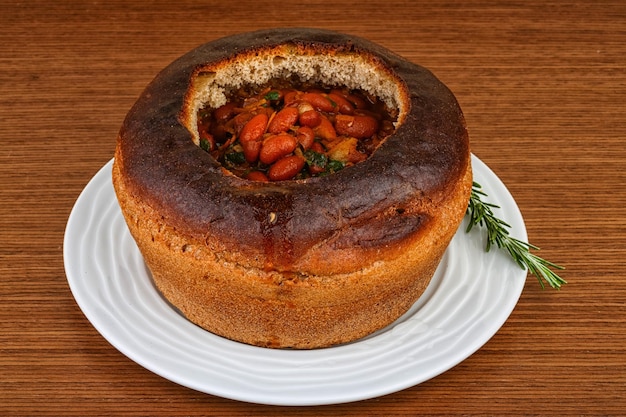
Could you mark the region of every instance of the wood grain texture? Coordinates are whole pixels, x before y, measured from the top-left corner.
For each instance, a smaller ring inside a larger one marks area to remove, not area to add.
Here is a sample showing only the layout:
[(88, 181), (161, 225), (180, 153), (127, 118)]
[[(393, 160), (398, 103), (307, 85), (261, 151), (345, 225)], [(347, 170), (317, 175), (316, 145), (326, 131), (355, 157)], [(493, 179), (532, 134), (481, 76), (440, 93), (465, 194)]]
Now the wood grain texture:
[[(237, 2), (29, 2), (0, 4), (0, 345), (0, 415), (145, 415), (294, 416), (535, 415), (623, 415), (626, 409), (626, 155), (626, 4), (622, 1), (467, 1), (463, 2), (351, 1), (292, 3), (244, 0)], [(241, 403), (194, 392), (155, 375), (123, 356), (102, 338), (78, 309), (66, 283), (62, 253), (63, 232), (73, 203), (90, 178), (113, 156), (116, 134), (127, 110), (150, 79), (173, 59), (201, 43), (236, 32), (279, 26), (316, 26), (365, 36), (434, 71), (455, 93), (466, 115), (474, 153), (491, 167), (509, 188), (523, 212), (531, 242), (542, 248), (540, 255), (566, 266), (563, 276), (570, 282), (561, 291), (541, 290), (534, 277), (529, 277), (517, 308), (500, 331), (478, 352), (448, 372), (413, 388), (372, 400), (335, 406), (280, 408)]]

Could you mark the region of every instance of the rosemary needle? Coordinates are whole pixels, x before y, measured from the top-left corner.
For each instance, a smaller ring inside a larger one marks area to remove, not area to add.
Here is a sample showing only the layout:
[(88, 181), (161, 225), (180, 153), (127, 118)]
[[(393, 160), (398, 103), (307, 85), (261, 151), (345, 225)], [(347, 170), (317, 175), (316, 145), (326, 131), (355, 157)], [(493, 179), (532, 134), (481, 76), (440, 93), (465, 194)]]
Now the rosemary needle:
[(558, 289), (567, 282), (551, 269), (565, 269), (530, 252), (531, 249), (538, 250), (539, 248), (531, 244), (512, 237), (509, 232), (510, 225), (495, 215), (493, 209), (500, 206), (483, 201), (482, 197), (487, 197), (480, 184), (474, 182), (466, 214), (469, 218), (469, 223), (466, 229), (467, 233), (475, 226), (485, 227), (487, 234), (487, 241), (485, 249), (488, 253), (494, 245), (508, 252), (513, 259), (521, 268), (526, 269), (532, 274), (536, 276), (542, 288), (545, 288), (544, 281), (548, 283), (552, 288)]

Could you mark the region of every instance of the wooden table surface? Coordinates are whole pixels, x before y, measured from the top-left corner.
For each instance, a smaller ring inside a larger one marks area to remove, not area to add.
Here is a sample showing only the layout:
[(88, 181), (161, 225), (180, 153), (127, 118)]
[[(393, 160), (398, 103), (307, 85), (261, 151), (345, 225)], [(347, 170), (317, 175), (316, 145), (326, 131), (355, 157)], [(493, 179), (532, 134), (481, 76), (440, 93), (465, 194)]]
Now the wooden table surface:
[[(626, 4), (622, 1), (486, 1), (440, 2), (379, 1), (291, 2), (241, 0), (237, 2), (59, 2), (37, 1), (0, 4), (0, 415), (194, 415), (247, 416), (294, 415), (300, 416), (529, 415), (618, 415), (626, 413), (626, 145)], [(541, 248), (540, 255), (566, 267), (561, 275), (569, 282), (562, 290), (541, 289), (535, 277), (529, 276), (518, 304), (504, 326), (478, 352), (450, 370), (419, 385), (385, 396), (353, 403), (312, 407), (280, 407), (244, 403), (204, 394), (173, 383), (139, 366), (112, 347), (85, 318), (69, 290), (63, 263), (63, 235), (71, 208), (88, 181), (113, 156), (116, 134), (128, 109), (151, 78), (172, 60), (201, 43), (237, 32), (281, 26), (311, 26), (328, 28), (366, 37), (428, 68), (454, 91), (466, 115), (474, 153), (492, 168), (510, 190), (523, 213), (530, 241)]]

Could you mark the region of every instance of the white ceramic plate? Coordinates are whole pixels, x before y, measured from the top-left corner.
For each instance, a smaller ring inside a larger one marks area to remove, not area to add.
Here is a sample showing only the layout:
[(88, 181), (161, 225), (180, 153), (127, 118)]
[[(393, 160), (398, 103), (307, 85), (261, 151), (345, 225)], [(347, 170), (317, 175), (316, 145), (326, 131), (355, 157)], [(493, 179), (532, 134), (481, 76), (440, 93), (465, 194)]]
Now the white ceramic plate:
[[(266, 349), (234, 342), (214, 335), (189, 322), (160, 295), (125, 224), (112, 188), (110, 160), (92, 179), (78, 198), (69, 218), (64, 239), (64, 256), (67, 278), (75, 299), (89, 321), (118, 350), (140, 365), (171, 381), (205, 393), (248, 402), (279, 405), (317, 405), (347, 402), (377, 397), (413, 386), (445, 372), (475, 352), (495, 334), (509, 316), (518, 300), (527, 274), (501, 251), (484, 252), (483, 234), (478, 228), (468, 234), (464, 233), (465, 222), (454, 237), (428, 289), (410, 311), (389, 327), (354, 343), (331, 348), (307, 351)], [(512, 235), (523, 240), (527, 239), (524, 223), (516, 203), (504, 185), (482, 161), (473, 156), (474, 178), (489, 195), (488, 200), (501, 206), (496, 214), (511, 225)]]

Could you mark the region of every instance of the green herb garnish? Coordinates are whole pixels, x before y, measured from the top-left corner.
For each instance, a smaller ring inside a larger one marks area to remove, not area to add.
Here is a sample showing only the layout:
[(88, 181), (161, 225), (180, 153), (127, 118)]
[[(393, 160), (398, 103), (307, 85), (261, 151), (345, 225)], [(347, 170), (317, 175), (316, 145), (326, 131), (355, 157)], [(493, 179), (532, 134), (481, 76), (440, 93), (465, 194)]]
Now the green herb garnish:
[(305, 162), (311, 167), (317, 167), (323, 171), (322, 175), (326, 175), (330, 173), (334, 173), (344, 168), (345, 164), (342, 162), (337, 160), (329, 159), (325, 154), (313, 151), (314, 150), (308, 150), (304, 152)]
[(211, 144), (208, 139), (202, 138), (200, 140), (199, 146), (200, 144), (200, 148), (207, 152), (209, 152), (211, 149)]
[(327, 165), (327, 169), (326, 170), (331, 173), (333, 173), (339, 171), (345, 167), (345, 165), (343, 162), (336, 160), (329, 160)]
[(233, 151), (234, 152), (230, 152), (226, 153), (224, 157), (226, 162), (236, 166), (243, 164), (246, 160), (245, 161), (245, 156), (243, 152)]
[(310, 166), (315, 166), (320, 168), (325, 169), (328, 159), (326, 155), (312, 150), (308, 150), (304, 152), (304, 156), (307, 164)]
[(275, 90), (270, 90), (264, 97), (265, 99), (269, 101), (275, 101), (280, 99), (280, 95), (279, 91)]
[(531, 253), (530, 249), (539, 250), (539, 248), (510, 236), (508, 229), (510, 225), (495, 216), (492, 208), (500, 208), (497, 205), (483, 201), (481, 197), (487, 197), (479, 183), (474, 182), (466, 214), (469, 218), (469, 223), (466, 232), (470, 231), (473, 227), (478, 225), (484, 227), (487, 232), (487, 241), (485, 250), (488, 252), (494, 245), (508, 252), (513, 259), (521, 268), (526, 269), (532, 274), (536, 276), (542, 288), (545, 288), (544, 281), (548, 283), (552, 288), (558, 289), (567, 282), (550, 268), (561, 270), (565, 268), (555, 264)]

